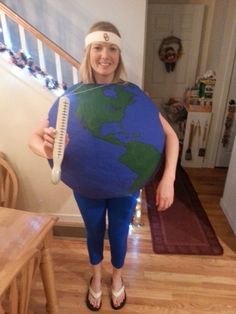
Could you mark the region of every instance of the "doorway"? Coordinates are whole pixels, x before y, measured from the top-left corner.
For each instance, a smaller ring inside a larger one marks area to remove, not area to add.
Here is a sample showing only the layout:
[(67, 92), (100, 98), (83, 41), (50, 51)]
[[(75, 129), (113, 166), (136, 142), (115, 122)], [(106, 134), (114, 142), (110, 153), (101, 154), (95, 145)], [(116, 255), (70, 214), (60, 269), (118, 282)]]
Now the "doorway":
[[(204, 13), (204, 5), (196, 4), (148, 4), (148, 11), (147, 34), (146, 46), (145, 89), (157, 105), (161, 106), (171, 98), (182, 99), (186, 88), (194, 85), (196, 78), (197, 67), (198, 63)], [(183, 47), (183, 53), (181, 57), (177, 62), (173, 71), (167, 71), (164, 62), (161, 61), (158, 53), (163, 40), (172, 36), (179, 39)]]

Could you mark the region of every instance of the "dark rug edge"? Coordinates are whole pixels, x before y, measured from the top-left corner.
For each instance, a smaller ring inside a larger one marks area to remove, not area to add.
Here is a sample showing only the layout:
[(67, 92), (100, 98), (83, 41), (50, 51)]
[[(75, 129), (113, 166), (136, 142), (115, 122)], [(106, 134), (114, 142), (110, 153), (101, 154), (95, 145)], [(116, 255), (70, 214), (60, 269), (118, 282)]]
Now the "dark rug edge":
[(195, 203), (196, 209), (195, 213), (201, 225), (208, 242), (209, 247), (205, 247), (193, 246), (195, 247), (180, 245), (176, 246), (170, 245), (164, 243), (163, 236), (158, 238), (159, 244), (162, 240), (162, 245), (155, 244), (156, 238), (152, 224), (154, 218), (156, 226), (160, 228), (160, 213), (156, 210), (155, 199), (155, 194), (157, 183), (160, 177), (160, 175), (152, 179), (145, 187), (145, 192), (147, 200), (147, 210), (151, 233), (153, 252), (157, 254), (170, 254), (193, 255), (218, 256), (223, 255), (224, 251), (219, 241), (215, 231), (203, 207), (192, 183), (187, 173), (182, 166), (178, 163), (177, 169), (177, 173), (178, 179), (181, 175), (181, 179), (184, 182), (185, 188), (191, 197), (191, 200)]

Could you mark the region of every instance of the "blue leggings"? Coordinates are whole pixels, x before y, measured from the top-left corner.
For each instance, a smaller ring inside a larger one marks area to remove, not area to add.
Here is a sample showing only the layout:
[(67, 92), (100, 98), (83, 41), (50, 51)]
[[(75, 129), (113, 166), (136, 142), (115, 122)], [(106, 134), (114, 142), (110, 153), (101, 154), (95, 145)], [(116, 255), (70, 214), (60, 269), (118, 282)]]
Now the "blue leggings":
[(111, 263), (115, 268), (119, 268), (123, 267), (127, 248), (127, 242), (129, 227), (134, 211), (137, 202), (138, 192), (132, 195), (118, 198), (104, 199), (92, 199), (82, 196), (78, 193), (74, 191), (74, 195), (84, 221), (87, 233), (87, 243), (90, 261), (91, 265), (96, 265), (102, 261), (103, 257), (104, 239), (106, 227), (106, 210), (108, 213), (108, 232), (111, 254)]

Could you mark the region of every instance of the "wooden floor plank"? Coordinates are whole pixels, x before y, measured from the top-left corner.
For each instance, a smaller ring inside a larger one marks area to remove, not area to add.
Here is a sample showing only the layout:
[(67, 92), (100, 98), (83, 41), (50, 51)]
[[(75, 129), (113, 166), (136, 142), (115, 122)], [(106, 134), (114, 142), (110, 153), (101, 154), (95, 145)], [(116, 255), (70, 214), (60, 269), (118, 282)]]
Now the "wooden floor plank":
[[(223, 314), (236, 314), (236, 239), (219, 205), (223, 190), (226, 174), (226, 169), (187, 169), (187, 170), (203, 205), (224, 249), (224, 255), (218, 256), (157, 255), (153, 253), (149, 225), (146, 213), (142, 212), (142, 221), (145, 226), (131, 228), (129, 237), (126, 264), (123, 275), (128, 295), (127, 305), (119, 312), (126, 314), (202, 314), (206, 313)], [(92, 313), (86, 307), (84, 301), (91, 273), (87, 255), (86, 242), (83, 238), (72, 239), (54, 238), (52, 251), (56, 280), (56, 284), (61, 314), (81, 314)], [(110, 308), (110, 276), (111, 272), (109, 246), (106, 239), (103, 269), (103, 304), (100, 313), (106, 314), (115, 312)], [(45, 314), (45, 298), (39, 276), (37, 276), (32, 293), (30, 308), (31, 312), (37, 314)]]

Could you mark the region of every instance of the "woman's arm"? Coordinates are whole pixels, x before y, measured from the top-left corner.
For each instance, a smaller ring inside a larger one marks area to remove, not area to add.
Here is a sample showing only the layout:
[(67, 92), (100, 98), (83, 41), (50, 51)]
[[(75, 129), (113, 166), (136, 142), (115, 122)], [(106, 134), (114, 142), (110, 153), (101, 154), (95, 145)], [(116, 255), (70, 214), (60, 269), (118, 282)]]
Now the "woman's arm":
[(161, 211), (166, 209), (172, 205), (174, 198), (174, 185), (176, 169), (179, 151), (179, 141), (177, 136), (175, 132), (165, 118), (160, 114), (160, 120), (162, 124), (166, 138), (165, 153), (165, 166), (162, 178), (157, 188), (156, 195), (156, 200), (157, 210)]
[(36, 154), (40, 156), (48, 159), (52, 159), (53, 155), (53, 149), (56, 132), (55, 128), (49, 127), (48, 128), (49, 123), (47, 119), (46, 119), (42, 121), (38, 127), (33, 133), (30, 138), (29, 143), (29, 148)]

